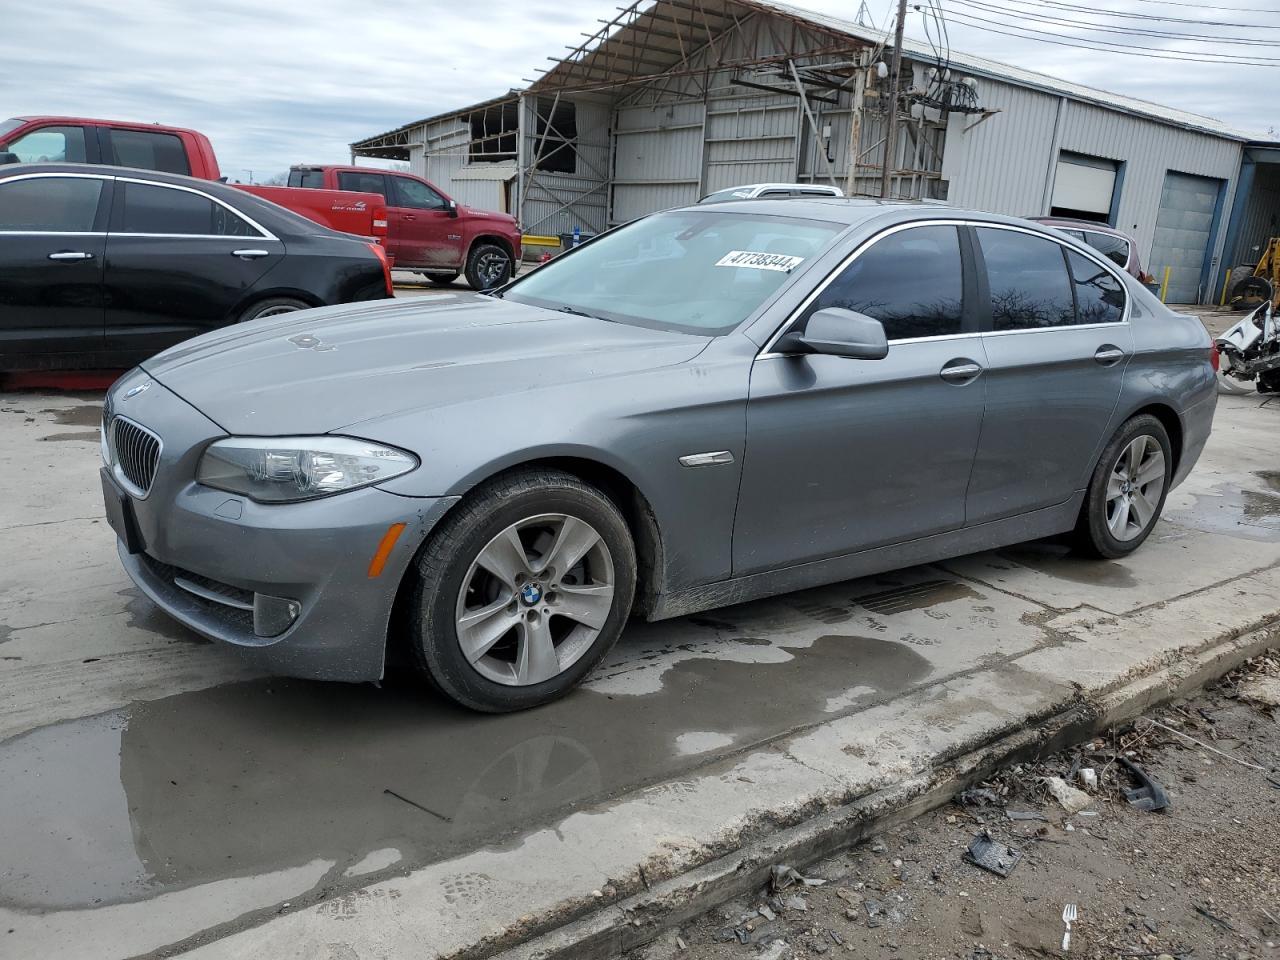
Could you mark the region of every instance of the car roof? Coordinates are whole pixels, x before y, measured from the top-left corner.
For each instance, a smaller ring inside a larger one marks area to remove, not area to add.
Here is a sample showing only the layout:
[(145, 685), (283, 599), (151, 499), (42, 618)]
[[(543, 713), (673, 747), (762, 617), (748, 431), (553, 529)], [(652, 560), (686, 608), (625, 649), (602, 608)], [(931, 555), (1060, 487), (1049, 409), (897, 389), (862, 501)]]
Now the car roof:
[(24, 115), (11, 118), (22, 122), (43, 121), (76, 125), (91, 124), (124, 129), (147, 130), (164, 133), (187, 133), (199, 136), (204, 136), (200, 131), (190, 128), (152, 122), (134, 121), (55, 115)]

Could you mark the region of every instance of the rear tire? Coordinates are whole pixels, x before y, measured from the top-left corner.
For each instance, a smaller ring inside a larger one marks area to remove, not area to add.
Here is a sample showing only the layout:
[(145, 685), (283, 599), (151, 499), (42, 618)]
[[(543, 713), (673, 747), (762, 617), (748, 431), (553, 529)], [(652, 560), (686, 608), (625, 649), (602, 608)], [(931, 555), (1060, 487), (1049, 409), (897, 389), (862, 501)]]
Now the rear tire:
[(1166, 429), (1156, 417), (1144, 414), (1126, 421), (1103, 450), (1088, 487), (1074, 534), (1077, 549), (1085, 555), (1105, 559), (1115, 559), (1130, 554), (1144, 542), (1159, 519), (1168, 492), (1173, 466), (1172, 450)]
[(409, 610), (409, 646), (416, 665), (434, 687), (461, 705), (483, 712), (507, 712), (530, 708), (560, 698), (587, 676), (615, 643), (629, 617), (637, 576), (633, 541), (619, 508), (600, 492), (565, 472), (542, 469), (514, 472), (477, 489), (452, 510), (423, 546), (415, 565)]
[(243, 311), (235, 322), (242, 323), (266, 317), (275, 316), (300, 310), (310, 309), (310, 304), (295, 298), (275, 297), (265, 299), (252, 304)]
[(425, 274), (426, 279), (433, 284), (440, 286), (448, 286), (452, 285), (459, 275), (457, 272), (450, 274)]
[(502, 285), (512, 276), (513, 264), (511, 255), (503, 247), (490, 243), (478, 243), (469, 252), (464, 272), (466, 279), (471, 288), (478, 291), (488, 290)]

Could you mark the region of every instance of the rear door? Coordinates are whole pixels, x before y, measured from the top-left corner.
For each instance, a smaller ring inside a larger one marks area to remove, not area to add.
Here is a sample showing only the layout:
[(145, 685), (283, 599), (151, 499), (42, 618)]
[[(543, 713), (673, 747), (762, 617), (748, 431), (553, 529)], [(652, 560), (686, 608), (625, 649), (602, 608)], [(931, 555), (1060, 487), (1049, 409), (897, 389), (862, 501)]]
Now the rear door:
[(282, 241), (222, 200), (193, 188), (125, 178), (118, 178), (106, 247), (106, 349), (144, 357), (195, 335), (226, 324), (253, 287), (285, 255)]
[(876, 239), (820, 289), (799, 315), (798, 328), (817, 310), (832, 307), (854, 310), (881, 320), (890, 343), (887, 357), (879, 361), (823, 355), (780, 355), (767, 350), (753, 364), (747, 413), (747, 441), (733, 542), (734, 576), (843, 555), (957, 529), (965, 523), (965, 495), (982, 425), (985, 391), (984, 358), (973, 307), (977, 292), (962, 266), (967, 256), (955, 223), (912, 225)]
[(85, 174), (37, 174), (0, 180), (0, 370), (20, 359), (97, 353), (103, 346), (103, 273), (106, 219), (111, 195), (111, 178)]
[(966, 506), (967, 523), (976, 524), (1062, 504), (1085, 486), (1119, 396), (1124, 370), (1132, 350), (1132, 335), (1127, 319), (1127, 293), (1104, 259), (1087, 257), (1043, 235), (1015, 228), (991, 225), (974, 229), (977, 258), (983, 265), (984, 347), (988, 362), (986, 412)]

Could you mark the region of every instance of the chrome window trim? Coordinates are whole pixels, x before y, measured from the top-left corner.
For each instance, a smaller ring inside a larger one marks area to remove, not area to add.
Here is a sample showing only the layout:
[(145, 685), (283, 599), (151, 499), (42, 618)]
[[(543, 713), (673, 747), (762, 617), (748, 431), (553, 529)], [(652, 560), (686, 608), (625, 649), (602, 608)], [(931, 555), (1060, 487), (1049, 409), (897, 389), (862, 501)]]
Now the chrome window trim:
[(258, 231), (258, 236), (127, 232), (97, 231), (71, 233), (63, 231), (0, 231), (6, 235), (51, 235), (143, 237), (175, 239), (223, 239), (237, 241), (249, 239), (269, 240), (281, 243), (280, 238), (249, 216), (226, 202), (204, 191), (191, 187), (134, 177), (116, 176), (92, 172), (46, 172), (21, 173), (11, 177), (0, 178), (0, 189), (6, 184), (23, 180), (49, 178), (77, 178), (140, 184), (191, 193), (204, 198), (222, 207)]
[(278, 241), (280, 239), (250, 217), (226, 202), (204, 191), (191, 187), (138, 178), (118, 176), (114, 178), (117, 182), (133, 183), (194, 194), (217, 204), (248, 224), (259, 232), (259, 236), (190, 234), (117, 232), (109, 231), (109, 236), (208, 239), (225, 239), (242, 241), (248, 239), (262, 239)]
[[(1045, 232), (1017, 225), (978, 220), (951, 218), (922, 219), (890, 226), (863, 241), (836, 266), (788, 315), (757, 355), (757, 359), (768, 359), (794, 355), (772, 351), (774, 346), (821, 293), (859, 256), (873, 245), (886, 237), (910, 229), (929, 226), (986, 227), (1022, 233), (1052, 242), (1064, 249), (1084, 256), (1111, 274), (1125, 294), (1125, 307), (1120, 320), (1114, 322), (1052, 327), (1042, 327), (996, 331), (974, 331), (927, 337), (890, 339), (889, 344), (924, 342), (1031, 333), (1039, 333), (1098, 328), (1115, 328), (1129, 323), (1132, 309), (1132, 299), (1118, 268), (1101, 254), (1082, 242), (1079, 247), (1069, 246)], [(1074, 279), (1068, 271), (1068, 278), (1074, 285)]]

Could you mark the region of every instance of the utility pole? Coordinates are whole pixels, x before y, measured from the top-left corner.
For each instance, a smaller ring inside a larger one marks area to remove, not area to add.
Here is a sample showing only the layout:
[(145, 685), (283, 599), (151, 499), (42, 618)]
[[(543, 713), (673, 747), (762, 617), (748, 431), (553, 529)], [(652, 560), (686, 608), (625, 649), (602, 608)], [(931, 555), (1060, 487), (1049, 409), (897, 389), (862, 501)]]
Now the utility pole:
[(886, 113), (887, 124), (880, 196), (888, 199), (890, 190), (891, 166), (896, 150), (897, 110), (900, 88), (901, 54), (905, 18), (907, 9), (907, 0), (899, 0), (895, 31), (895, 36), (891, 70), (891, 84), (889, 100)]

